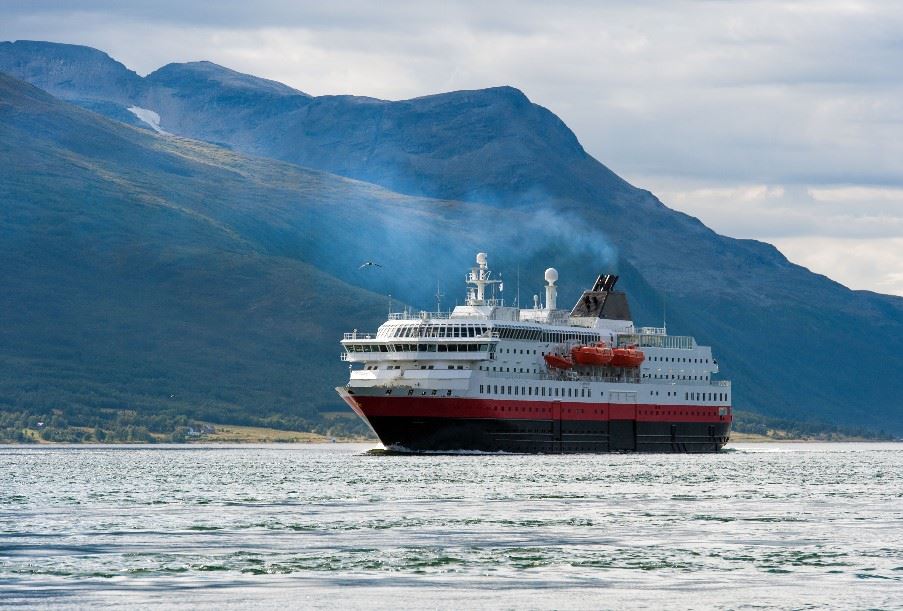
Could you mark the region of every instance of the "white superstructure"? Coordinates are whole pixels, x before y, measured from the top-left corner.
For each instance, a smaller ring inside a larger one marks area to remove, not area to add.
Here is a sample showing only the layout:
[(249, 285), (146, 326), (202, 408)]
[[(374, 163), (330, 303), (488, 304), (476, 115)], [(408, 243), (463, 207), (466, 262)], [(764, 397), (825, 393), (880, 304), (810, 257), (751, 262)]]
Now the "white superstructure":
[[(405, 396), (429, 396), (531, 402), (565, 401), (573, 403), (649, 406), (670, 408), (717, 407), (716, 414), (730, 416), (731, 392), (730, 382), (712, 380), (719, 369), (709, 346), (699, 346), (692, 336), (669, 336), (664, 328), (634, 327), (624, 294), (613, 289), (617, 277), (601, 275), (591, 291), (586, 291), (571, 311), (557, 309), (557, 270), (546, 269), (545, 304), (535, 295), (532, 308), (507, 307), (493, 290), (501, 281), (492, 276), (485, 253), (479, 253), (467, 277), (467, 301), (450, 312), (395, 312), (374, 332), (353, 331), (344, 335), (342, 359), (352, 368), (346, 389), (370, 395)], [(638, 367), (576, 367), (564, 369), (550, 367), (544, 358), (550, 354), (567, 355), (574, 346), (591, 346), (601, 343), (613, 348), (635, 346), (645, 357)]]

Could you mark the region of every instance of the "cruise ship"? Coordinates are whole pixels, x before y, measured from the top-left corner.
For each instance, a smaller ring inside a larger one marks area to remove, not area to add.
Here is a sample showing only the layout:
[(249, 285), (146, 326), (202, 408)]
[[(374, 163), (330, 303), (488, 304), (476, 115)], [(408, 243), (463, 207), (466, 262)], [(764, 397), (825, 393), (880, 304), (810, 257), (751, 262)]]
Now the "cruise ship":
[(486, 253), (477, 253), (476, 264), (466, 276), (467, 294), (465, 303), (448, 312), (394, 312), (375, 332), (352, 331), (343, 335), (341, 359), (349, 363), (349, 383), (336, 389), (344, 401), (369, 425), (387, 449), (405, 452), (453, 452), (457, 451), (539, 453), (664, 452), (698, 453), (719, 451), (729, 439), (732, 416), (730, 382), (714, 379), (719, 369), (710, 347), (698, 345), (693, 337), (668, 335), (665, 327), (634, 327), (626, 294), (615, 289), (618, 276), (601, 274), (570, 311), (557, 308), (557, 270), (545, 270), (545, 300), (535, 294), (532, 308), (509, 307), (496, 296), (501, 280), (492, 276)]

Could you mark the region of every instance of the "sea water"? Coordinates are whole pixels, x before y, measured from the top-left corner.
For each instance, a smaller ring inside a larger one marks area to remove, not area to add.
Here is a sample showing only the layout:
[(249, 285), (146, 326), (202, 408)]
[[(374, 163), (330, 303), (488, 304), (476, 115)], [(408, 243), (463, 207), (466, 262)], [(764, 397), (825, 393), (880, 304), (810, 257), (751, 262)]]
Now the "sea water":
[(903, 444), (731, 444), (724, 453), (705, 455), (391, 455), (372, 451), (373, 445), (0, 447), (0, 604), (34, 607), (162, 606), (334, 608), (732, 608), (903, 608)]

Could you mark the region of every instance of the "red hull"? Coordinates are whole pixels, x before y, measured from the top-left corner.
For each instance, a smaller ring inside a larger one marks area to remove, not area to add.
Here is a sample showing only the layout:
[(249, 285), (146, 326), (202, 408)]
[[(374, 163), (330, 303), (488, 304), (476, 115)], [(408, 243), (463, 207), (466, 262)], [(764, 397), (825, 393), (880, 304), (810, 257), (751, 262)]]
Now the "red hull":
[(597, 403), (541, 400), (520, 400), (469, 398), (421, 397), (365, 396), (350, 394), (342, 397), (360, 417), (381, 416), (393, 416), (498, 419), (536, 419), (551, 418), (563, 420), (635, 420), (639, 422), (670, 422), (729, 423), (733, 420), (730, 406), (712, 406), (690, 405)]
[(416, 396), (355, 395), (352, 389), (338, 388), (339, 394), (371, 427), (387, 448), (415, 452), (467, 451), (538, 453), (660, 452), (718, 452), (730, 437), (731, 415), (729, 406), (666, 405), (510, 400)]

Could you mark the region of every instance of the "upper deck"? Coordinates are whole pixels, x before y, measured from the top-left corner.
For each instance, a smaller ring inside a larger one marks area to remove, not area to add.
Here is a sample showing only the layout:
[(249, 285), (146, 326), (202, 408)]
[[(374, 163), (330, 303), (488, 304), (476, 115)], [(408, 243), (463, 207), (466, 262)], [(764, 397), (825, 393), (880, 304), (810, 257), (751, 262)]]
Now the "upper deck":
[(586, 381), (615, 379), (635, 383), (663, 384), (670, 383), (708, 383), (719, 368), (708, 347), (698, 345), (693, 337), (668, 335), (664, 327), (636, 327), (630, 318), (626, 295), (614, 290), (616, 276), (599, 276), (592, 289), (583, 293), (576, 306), (570, 311), (557, 308), (557, 271), (547, 270), (545, 304), (535, 295), (533, 308), (509, 307), (494, 295), (494, 288), (501, 282), (492, 278), (485, 255), (481, 254), (467, 278), (470, 287), (466, 303), (448, 311), (393, 312), (375, 332), (354, 331), (344, 334), (342, 360), (366, 364), (369, 372), (389, 370), (378, 375), (399, 375), (404, 371), (473, 370), (488, 378), (498, 375), (559, 380), (565, 372), (550, 370), (543, 357), (549, 354), (568, 354), (577, 346), (592, 346), (603, 343), (613, 348), (636, 347), (646, 355), (640, 365), (620, 370), (576, 367), (566, 375)]

